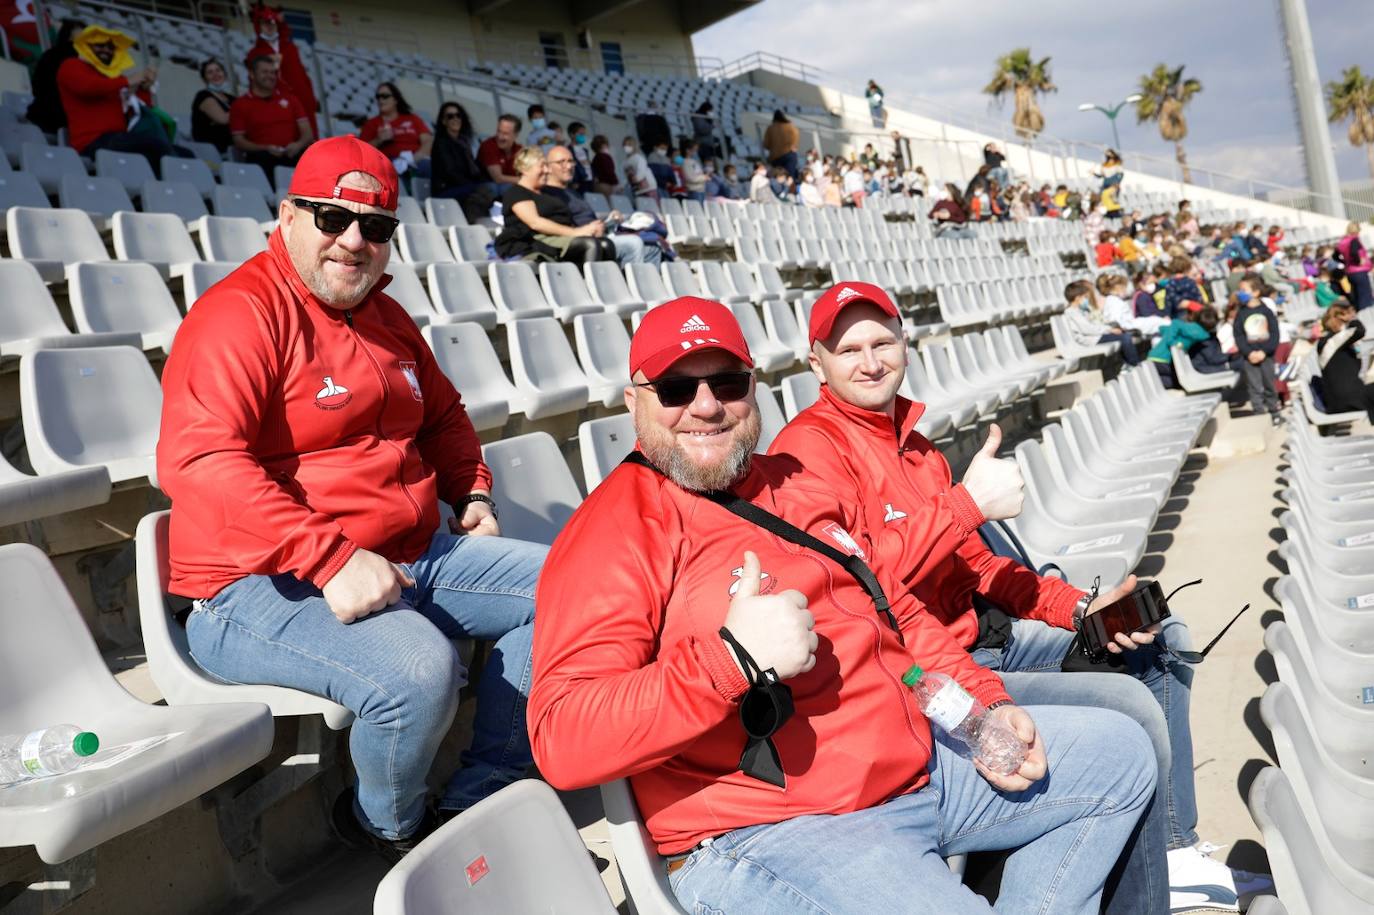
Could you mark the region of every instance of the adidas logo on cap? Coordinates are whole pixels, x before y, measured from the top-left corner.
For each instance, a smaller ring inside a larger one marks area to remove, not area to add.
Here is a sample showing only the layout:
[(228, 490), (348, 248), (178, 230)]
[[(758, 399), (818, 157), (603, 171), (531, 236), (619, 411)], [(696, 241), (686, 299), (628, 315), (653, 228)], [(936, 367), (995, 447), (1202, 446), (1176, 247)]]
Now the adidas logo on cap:
[(694, 314), (680, 327), (680, 333), (696, 333), (709, 331), (710, 327), (697, 315)]
[(840, 290), (836, 297), (836, 304), (841, 305), (850, 299), (861, 296), (863, 294), (847, 286)]

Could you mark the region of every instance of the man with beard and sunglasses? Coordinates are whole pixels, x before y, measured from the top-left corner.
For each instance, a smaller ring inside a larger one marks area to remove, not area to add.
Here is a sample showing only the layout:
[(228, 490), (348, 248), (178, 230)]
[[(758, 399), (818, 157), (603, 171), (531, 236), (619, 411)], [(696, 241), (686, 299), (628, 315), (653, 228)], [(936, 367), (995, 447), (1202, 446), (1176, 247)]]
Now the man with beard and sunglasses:
[[(984, 914), (993, 910), (947, 869), (940, 856), (1010, 848), (998, 912), (1096, 913), (1106, 876), (1154, 790), (1154, 763), (1144, 731), (1123, 715), (1103, 710), (1043, 706), (1027, 710), (1011, 705), (996, 674), (978, 665), (906, 594), (885, 595), (869, 569), (873, 541), (858, 512), (794, 458), (754, 455), (760, 431), (750, 352), (734, 316), (720, 303), (685, 296), (648, 311), (631, 342), (626, 404), (633, 416), (638, 445), (574, 513), (551, 550), (537, 593), (536, 665), (529, 710), (532, 746), (542, 775), (558, 788), (573, 789), (627, 777), (677, 899), (687, 911)], [(914, 664), (952, 676), (1029, 744), (1025, 761), (1012, 773), (1000, 776), (938, 741), (901, 676)]]
[[(792, 420), (771, 443), (770, 454), (804, 461), (809, 472), (857, 509), (874, 535), (878, 576), (896, 591), (910, 592), (978, 663), (997, 670), (1014, 700), (1029, 705), (1053, 704), (1114, 709), (1140, 723), (1150, 738), (1159, 774), (1158, 792), (1108, 891), (1107, 914), (1238, 910), (1238, 896), (1271, 886), (1265, 878), (1228, 868), (1199, 849), (1189, 709), (1192, 669), (1160, 651), (1152, 631), (1119, 636), (1110, 646), (1125, 677), (1103, 664), (1101, 671), (1061, 672), (1061, 664), (1084, 617), (1132, 592), (1136, 577), (1105, 583), (1096, 598), (1056, 578), (1038, 575), (1011, 558), (995, 555), (976, 533), (981, 522), (1016, 517), (1021, 511), (1023, 482), (1015, 460), (997, 458), (1002, 436), (996, 425), (956, 485), (944, 455), (915, 428), (926, 407), (898, 395), (908, 361), (899, 311), (881, 286), (845, 280), (824, 291), (813, 307), (808, 332), (811, 366), (822, 386), (818, 400)], [(1163, 637), (1175, 650), (1191, 648), (1187, 627), (1175, 616), (1162, 625)]]
[[(443, 819), (524, 776), (531, 760), (525, 724), (526, 691), (530, 676), (534, 583), (547, 548), (502, 538), (490, 494), (492, 479), (464, 405), (404, 309), (383, 292), (398, 192), (398, 174), (382, 153), (352, 136), (324, 140), (308, 148), (294, 174), (268, 248), (209, 290), (183, 322), (163, 375), (163, 416), (157, 456), (159, 483), (172, 500), (169, 590), (197, 601), (186, 625), (190, 652), (207, 674), (227, 682), (280, 685), (326, 697), (355, 713), (349, 743), (358, 781), (334, 805), (334, 826), (346, 842), (398, 859)], [(478, 683), (473, 742), (432, 812), (427, 809), (425, 777), (454, 716), (467, 672), (453, 643), (456, 638), (495, 642)], [(440, 531), (439, 500), (452, 506), (457, 518)]]

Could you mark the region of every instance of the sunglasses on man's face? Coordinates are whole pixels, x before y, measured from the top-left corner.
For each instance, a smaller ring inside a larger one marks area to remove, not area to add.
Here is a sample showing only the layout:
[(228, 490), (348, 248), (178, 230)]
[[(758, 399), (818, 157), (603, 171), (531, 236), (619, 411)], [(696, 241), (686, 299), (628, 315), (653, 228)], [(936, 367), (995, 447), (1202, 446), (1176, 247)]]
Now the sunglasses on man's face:
[(346, 231), (356, 219), (358, 223), (361, 235), (366, 241), (376, 244), (384, 244), (390, 241), (400, 223), (398, 219), (378, 214), (360, 214), (341, 206), (315, 201), (293, 198), (293, 203), (296, 207), (313, 210), (315, 227), (326, 235), (339, 235)]
[(636, 387), (653, 388), (662, 406), (670, 408), (684, 407), (695, 400), (701, 383), (705, 381), (716, 401), (731, 402), (743, 400), (748, 396), (753, 376), (751, 372), (741, 370), (715, 373), (707, 376), (667, 376), (651, 382), (637, 384)]

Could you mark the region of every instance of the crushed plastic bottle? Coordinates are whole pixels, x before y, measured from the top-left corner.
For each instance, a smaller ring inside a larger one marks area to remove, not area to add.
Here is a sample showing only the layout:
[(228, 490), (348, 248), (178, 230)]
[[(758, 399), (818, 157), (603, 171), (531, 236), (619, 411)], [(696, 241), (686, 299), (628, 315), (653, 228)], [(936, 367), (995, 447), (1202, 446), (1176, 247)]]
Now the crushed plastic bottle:
[(929, 720), (947, 734), (966, 745), (975, 758), (980, 760), (994, 773), (1008, 775), (1018, 770), (1027, 755), (1027, 746), (1013, 731), (999, 720), (990, 717), (983, 705), (946, 674), (935, 672), (925, 673), (919, 665), (913, 665), (901, 678), (916, 694), (919, 707)]
[(60, 724), (25, 734), (17, 734), (0, 737), (0, 785), (61, 774), (80, 768), (100, 748), (97, 735), (70, 724)]

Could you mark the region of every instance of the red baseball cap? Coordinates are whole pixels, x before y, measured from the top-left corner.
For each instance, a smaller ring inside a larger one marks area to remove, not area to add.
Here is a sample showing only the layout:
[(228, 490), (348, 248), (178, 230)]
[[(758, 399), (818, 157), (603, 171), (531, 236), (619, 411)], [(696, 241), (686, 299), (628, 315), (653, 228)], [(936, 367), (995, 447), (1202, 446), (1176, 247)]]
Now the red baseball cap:
[[(304, 197), (342, 199), (395, 211), (399, 192), (397, 173), (390, 160), (376, 148), (351, 135), (320, 140), (308, 146), (295, 168), (288, 193)], [(341, 186), (340, 180), (344, 175), (356, 171), (372, 176), (380, 185), (381, 191), (370, 191)]]
[(649, 380), (657, 379), (676, 361), (686, 355), (708, 349), (721, 349), (739, 358), (749, 367), (753, 367), (752, 355), (735, 316), (724, 304), (697, 297), (683, 296), (649, 310), (632, 338), (629, 355), (629, 369), (632, 376), (641, 369)]
[(840, 312), (846, 307), (860, 303), (868, 303), (877, 307), (890, 317), (899, 317), (899, 311), (888, 294), (879, 286), (865, 282), (848, 281), (834, 284), (817, 299), (812, 308), (809, 326), (808, 345), (813, 345), (817, 340), (828, 337)]

